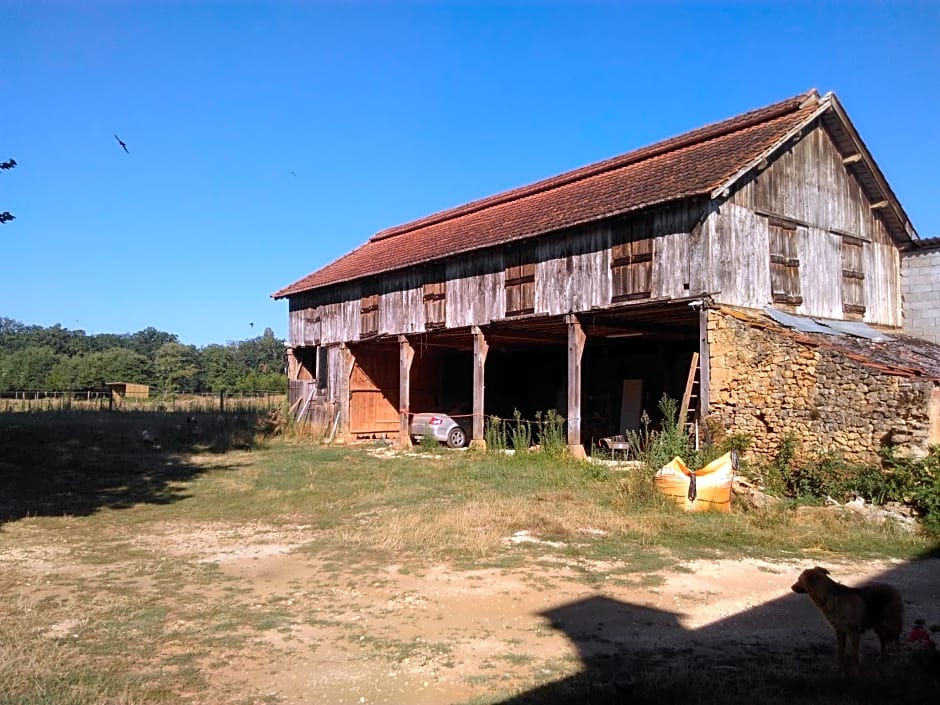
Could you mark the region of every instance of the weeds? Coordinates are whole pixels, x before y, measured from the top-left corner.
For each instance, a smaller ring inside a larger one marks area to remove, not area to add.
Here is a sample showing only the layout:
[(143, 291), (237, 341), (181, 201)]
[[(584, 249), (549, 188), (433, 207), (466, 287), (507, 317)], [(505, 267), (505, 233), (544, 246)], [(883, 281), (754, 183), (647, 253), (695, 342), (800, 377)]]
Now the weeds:
[(541, 452), (550, 457), (559, 458), (567, 449), (564, 426), (566, 420), (553, 409), (549, 409), (544, 416), (540, 412), (536, 412), (536, 426), (538, 430), (538, 442)]
[(731, 436), (726, 444), (718, 445), (707, 443), (697, 449), (686, 428), (678, 421), (678, 401), (664, 394), (658, 403), (662, 418), (659, 429), (650, 429), (651, 420), (648, 414), (644, 411), (641, 417), (642, 428), (637, 430), (629, 430), (626, 435), (630, 448), (630, 456), (643, 462), (649, 469), (656, 471), (678, 456), (691, 468), (698, 469), (733, 448), (746, 447), (749, 442), (749, 437), (742, 435)]
[(501, 453), (508, 449), (508, 436), (505, 423), (500, 418), (493, 416), (487, 418), (485, 433), (485, 438), (487, 450), (496, 453)]
[(533, 450), (537, 450), (540, 456), (554, 460), (560, 459), (567, 450), (565, 431), (565, 420), (556, 410), (551, 409), (544, 413), (536, 411), (534, 422), (524, 418), (518, 409), (514, 411), (513, 420), (506, 420), (495, 417), (488, 417), (485, 432), (485, 436), (488, 452), (501, 453), (510, 448), (514, 451), (514, 458)]
[(513, 449), (517, 454), (527, 452), (531, 446), (532, 438), (531, 423), (521, 418), (521, 413), (517, 408), (514, 412), (514, 421), (511, 434), (512, 444)]

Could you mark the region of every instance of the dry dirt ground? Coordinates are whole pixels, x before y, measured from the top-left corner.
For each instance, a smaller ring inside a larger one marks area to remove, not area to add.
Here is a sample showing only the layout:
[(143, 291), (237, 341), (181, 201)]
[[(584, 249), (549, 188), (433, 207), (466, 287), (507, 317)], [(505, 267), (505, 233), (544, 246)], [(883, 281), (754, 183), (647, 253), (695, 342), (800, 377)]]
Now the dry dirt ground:
[[(369, 571), (322, 561), (299, 547), (316, 541), (316, 533), (306, 527), (225, 526), (206, 524), (183, 528), (177, 522), (137, 540), (137, 550), (164, 554), (179, 560), (214, 563), (245, 594), (249, 607), (278, 604), (287, 617), (278, 627), (262, 631), (252, 647), (232, 654), (210, 671), (209, 679), (228, 693), (234, 688), (256, 702), (311, 703), (411, 703), (415, 705), (507, 701), (547, 684), (571, 678), (630, 681), (642, 665), (632, 654), (688, 661), (723, 653), (721, 669), (745, 669), (753, 655), (802, 652), (817, 661), (830, 658), (832, 634), (805, 596), (795, 595), (788, 589), (807, 561), (713, 560), (684, 563), (664, 571), (605, 579), (609, 566), (568, 561), (556, 548), (521, 534), (506, 549), (527, 552), (523, 567), (464, 570), (437, 564), (420, 569), (389, 565)], [(909, 629), (915, 616), (940, 624), (940, 558), (911, 563), (876, 561), (849, 563), (820, 559), (840, 581), (852, 584), (873, 578), (887, 579), (903, 590)], [(63, 572), (93, 570), (88, 565), (70, 564), (67, 554), (42, 561), (36, 551), (3, 550), (0, 569), (33, 574), (19, 583), (23, 591)], [(863, 659), (873, 659), (878, 642), (870, 633), (863, 641)], [(193, 703), (215, 703), (211, 692), (191, 695)], [(225, 600), (227, 592), (203, 598)]]

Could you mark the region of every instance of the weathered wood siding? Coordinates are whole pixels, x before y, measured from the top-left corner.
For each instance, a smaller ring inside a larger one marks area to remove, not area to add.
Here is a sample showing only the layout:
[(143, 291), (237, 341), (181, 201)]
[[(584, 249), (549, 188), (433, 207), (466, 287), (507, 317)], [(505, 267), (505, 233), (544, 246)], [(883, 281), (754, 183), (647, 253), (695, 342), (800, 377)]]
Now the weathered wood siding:
[[(843, 319), (841, 248), (841, 235), (847, 235), (864, 241), (866, 309), (864, 321), (891, 326), (901, 326), (901, 310), (898, 252), (879, 217), (857, 181), (843, 163), (842, 156), (824, 128), (818, 126), (771, 162), (768, 168), (746, 181), (712, 217), (716, 221), (709, 224), (712, 250), (710, 257), (713, 273), (711, 281), (720, 283), (721, 302), (758, 308), (771, 303), (770, 297), (762, 301), (762, 287), (718, 270), (733, 263), (744, 264), (750, 276), (766, 278), (760, 271), (762, 241), (766, 236), (766, 220), (742, 214), (739, 208), (758, 214), (781, 216), (799, 224), (798, 241), (802, 303), (793, 310), (798, 314)], [(751, 236), (754, 240), (750, 253), (740, 239)], [(750, 258), (752, 266), (739, 257), (745, 254)]]
[(693, 267), (692, 289), (712, 294), (717, 302), (753, 308), (761, 308), (771, 303), (769, 244), (769, 231), (767, 219), (744, 207), (729, 202), (712, 212), (703, 224), (699, 236), (691, 243)]
[(903, 325), (901, 306), (900, 257), (898, 249), (893, 245), (877, 243), (865, 243), (863, 255), (866, 267), (865, 278), (866, 310), (864, 321), (899, 327)]
[[(507, 318), (507, 272), (534, 268), (534, 282), (522, 285), (531, 287), (534, 314), (558, 315), (607, 307), (612, 304), (612, 226), (609, 222), (540, 238), (508, 248), (498, 248), (449, 259), (442, 265), (387, 275), (367, 282), (342, 285), (326, 291), (291, 298), (289, 341), (294, 345), (329, 344), (358, 341), (363, 334), (362, 320), (377, 321), (377, 336), (428, 332), (428, 314), (438, 319), (440, 304), (428, 306), (428, 290), (443, 291), (444, 322), (448, 329), (484, 325)], [(703, 212), (703, 206), (683, 203), (674, 208), (660, 210), (633, 218), (651, 232), (653, 256), (650, 271), (650, 299), (689, 296), (690, 258), (689, 233)], [(368, 301), (370, 312), (363, 313), (363, 301)], [(377, 309), (373, 311), (373, 296), (377, 297)]]
[(422, 332), (426, 331), (425, 324), (424, 297), (423, 287), (425, 282), (424, 270), (412, 270), (399, 273), (395, 273), (382, 278), (380, 284), (379, 327), (378, 334), (383, 335), (391, 335)]
[(652, 278), (652, 297), (657, 298), (679, 298), (702, 293), (703, 289), (693, 290), (691, 283), (691, 264), (690, 233), (696, 232), (698, 224), (706, 214), (706, 204), (684, 201), (669, 208), (657, 210), (653, 215), (653, 232), (655, 236), (653, 244)]
[(560, 235), (537, 241), (534, 249), (535, 267), (535, 312), (556, 315), (606, 306), (610, 304), (610, 263), (609, 252), (610, 242), (609, 227), (601, 226), (592, 228), (566, 232)]
[(797, 244), (803, 303), (795, 309), (797, 313), (836, 319), (845, 318), (842, 306), (842, 237), (822, 229), (799, 227)]
[(289, 301), (289, 324), (288, 341), (293, 346), (320, 344), (324, 345), (357, 340), (360, 334), (361, 305), (362, 289), (358, 282), (341, 285), (324, 292), (318, 292), (291, 297)]
[(499, 253), (490, 253), (485, 256), (485, 261), (474, 261), (473, 256), (448, 260), (445, 268), (447, 280), (445, 304), (446, 314), (446, 327), (455, 328), (486, 324), (493, 320), (505, 317), (505, 277), (503, 259)]

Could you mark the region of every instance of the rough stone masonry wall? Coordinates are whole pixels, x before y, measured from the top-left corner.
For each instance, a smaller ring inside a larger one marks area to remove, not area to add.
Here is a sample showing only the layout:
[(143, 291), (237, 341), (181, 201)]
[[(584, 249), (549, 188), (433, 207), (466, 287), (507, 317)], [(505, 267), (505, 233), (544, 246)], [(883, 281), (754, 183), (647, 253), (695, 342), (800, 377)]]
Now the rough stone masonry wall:
[(929, 249), (916, 250), (902, 255), (901, 268), (901, 279), (904, 325), (905, 333), (940, 344), (940, 239), (937, 246)]
[(748, 455), (765, 459), (773, 458), (787, 434), (794, 433), (805, 456), (819, 455), (831, 450), (839, 453), (848, 461), (860, 463), (878, 462), (877, 450), (888, 442), (904, 453), (922, 456), (928, 448), (929, 406), (933, 385), (929, 380), (891, 375), (868, 367), (833, 350), (804, 344), (784, 333), (752, 326), (718, 311), (708, 311), (708, 335), (710, 362), (709, 416), (720, 423), (727, 433), (746, 433), (754, 437)]

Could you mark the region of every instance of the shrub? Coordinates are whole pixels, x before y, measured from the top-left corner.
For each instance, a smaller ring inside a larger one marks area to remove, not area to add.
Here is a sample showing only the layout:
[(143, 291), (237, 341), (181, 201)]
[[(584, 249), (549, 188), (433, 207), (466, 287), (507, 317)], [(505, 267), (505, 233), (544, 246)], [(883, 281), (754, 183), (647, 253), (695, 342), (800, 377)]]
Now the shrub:
[(768, 464), (756, 467), (752, 474), (754, 479), (759, 481), (770, 494), (784, 496), (789, 495), (789, 489), (792, 485), (791, 479), (793, 472), (797, 447), (797, 441), (794, 435), (788, 434), (783, 440), (775, 456)]
[(916, 459), (897, 456), (891, 447), (883, 448), (881, 455), (885, 469), (886, 481), (891, 493), (891, 500), (908, 502), (921, 514), (925, 528), (932, 533), (940, 535), (940, 446), (932, 446), (926, 458)]
[(828, 496), (842, 502), (861, 497), (868, 502), (879, 505), (892, 501), (908, 504), (920, 514), (925, 528), (932, 533), (940, 534), (940, 446), (932, 447), (927, 457), (920, 459), (898, 456), (893, 448), (887, 447), (880, 450), (881, 466), (848, 463), (839, 454), (829, 453), (797, 463), (796, 458), (797, 443), (793, 436), (786, 436), (773, 460), (754, 473), (769, 493), (802, 501), (818, 502)]

